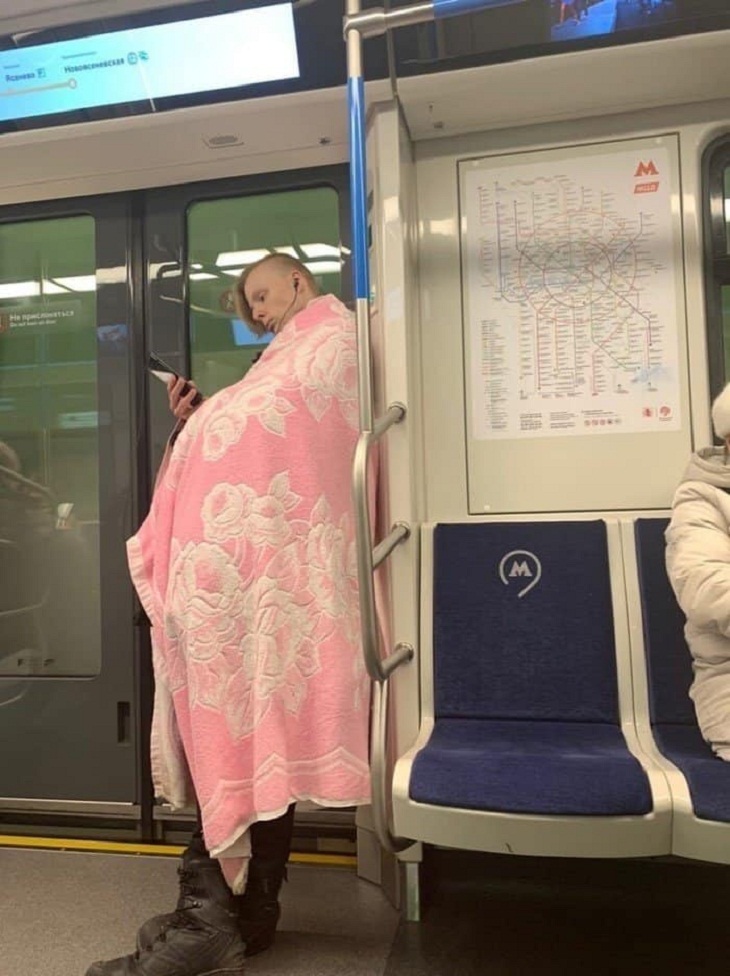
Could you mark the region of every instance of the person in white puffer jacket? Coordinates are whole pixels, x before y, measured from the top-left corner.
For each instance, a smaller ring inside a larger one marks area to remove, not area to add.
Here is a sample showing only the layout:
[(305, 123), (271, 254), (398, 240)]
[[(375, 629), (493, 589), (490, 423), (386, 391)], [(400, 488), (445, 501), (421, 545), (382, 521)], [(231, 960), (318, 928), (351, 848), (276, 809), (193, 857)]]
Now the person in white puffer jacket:
[(693, 659), (694, 678), (690, 691), (702, 735), (720, 758), (730, 761), (730, 383), (713, 402), (712, 417), (715, 434), (724, 441), (724, 446), (704, 448), (693, 455), (673, 499), (671, 521), (666, 532), (666, 563), (668, 575), (679, 604), (687, 619), (685, 634)]

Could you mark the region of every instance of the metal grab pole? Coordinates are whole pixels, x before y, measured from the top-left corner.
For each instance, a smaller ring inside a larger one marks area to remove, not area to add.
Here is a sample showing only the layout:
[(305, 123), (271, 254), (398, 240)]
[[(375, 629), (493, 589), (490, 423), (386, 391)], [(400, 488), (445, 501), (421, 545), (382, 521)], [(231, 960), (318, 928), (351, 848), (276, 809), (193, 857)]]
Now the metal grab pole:
[(388, 740), (388, 681), (394, 670), (414, 657), (413, 647), (400, 643), (389, 657), (380, 661), (374, 596), (373, 571), (410, 532), (409, 526), (398, 523), (373, 551), (367, 498), (368, 462), (371, 447), (389, 427), (403, 419), (407, 410), (401, 404), (392, 404), (383, 418), (376, 423), (373, 414), (373, 387), (371, 345), (367, 202), (366, 125), (362, 48), (363, 37), (385, 33), (388, 29), (489, 7), (508, 5), (523, 0), (426, 0), (409, 7), (386, 11), (382, 9), (361, 11), (360, 0), (346, 0), (345, 32), (347, 51), (352, 253), (357, 332), (360, 435), (353, 464), (353, 494), (356, 504), (357, 552), (363, 651), (369, 675), (374, 680), (371, 722), (371, 776), (373, 817), (376, 834), (383, 848), (394, 855), (413, 845), (413, 841), (393, 836), (389, 823)]
[(371, 722), (371, 745), (372, 749), (371, 766), (372, 809), (374, 829), (382, 847), (391, 854), (398, 854), (413, 846), (414, 840), (394, 836), (389, 825), (390, 820), (388, 798), (390, 794), (388, 771), (387, 731), (388, 725), (389, 693), (389, 682), (374, 683)]
[[(360, 429), (364, 432), (373, 430), (373, 394), (369, 305), (370, 291), (368, 251), (366, 139), (365, 97), (362, 64), (362, 40), (357, 29), (347, 32), (349, 131), (352, 254), (357, 331)], [(360, 13), (360, 0), (347, 0), (347, 18)]]
[[(367, 493), (369, 447), (405, 415), (405, 408), (398, 404), (390, 407), (387, 414), (376, 424), (374, 419), (371, 351), (369, 263), (368, 248), (366, 143), (366, 124), (362, 62), (362, 37), (357, 29), (346, 31), (347, 44), (352, 250), (357, 332), (360, 436), (353, 464), (353, 485), (356, 504), (357, 541), (363, 650), (370, 675), (375, 679), (373, 707), (371, 719), (371, 773), (373, 816), (377, 836), (384, 849), (394, 854), (412, 846), (413, 841), (394, 837), (389, 827), (387, 771), (387, 683), (390, 673), (413, 656), (413, 648), (400, 645), (384, 663), (378, 659), (378, 642), (373, 583), (373, 555)], [(385, 550), (408, 536), (398, 526), (376, 553), (384, 558)], [(347, 20), (360, 13), (360, 0), (347, 0)]]

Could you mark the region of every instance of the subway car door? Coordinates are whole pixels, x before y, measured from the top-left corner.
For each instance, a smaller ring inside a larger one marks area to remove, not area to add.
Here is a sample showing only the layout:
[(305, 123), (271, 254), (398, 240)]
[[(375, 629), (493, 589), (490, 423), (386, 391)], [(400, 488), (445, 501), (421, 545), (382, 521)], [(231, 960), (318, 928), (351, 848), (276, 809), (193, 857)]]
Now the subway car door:
[(124, 543), (138, 520), (136, 442), (142, 431), (136, 411), (134, 353), (138, 339), (133, 312), (132, 265), (134, 227), (131, 198), (118, 196), (4, 208), (0, 213), (0, 810), (74, 813), (134, 817), (138, 814), (136, 667), (139, 649), (134, 626), (134, 601), (126, 570)]
[[(184, 376), (191, 377), (206, 397), (241, 379), (268, 340), (259, 340), (235, 315), (231, 291), (243, 268), (273, 251), (285, 251), (306, 263), (322, 288), (349, 300), (349, 250), (342, 242), (349, 242), (348, 168), (339, 166), (182, 186), (149, 193), (145, 201), (144, 238), (147, 283), (145, 316), (148, 349)], [(153, 480), (173, 425), (164, 384), (148, 374), (149, 430), (149, 478)], [(299, 812), (298, 820), (316, 828), (324, 822), (337, 825), (353, 816), (345, 811)], [(154, 820), (165, 822), (170, 816), (163, 804), (154, 810)]]
[(194, 380), (206, 396), (242, 377), (263, 346), (235, 315), (230, 290), (243, 267), (276, 249), (305, 260), (322, 287), (348, 298), (347, 250), (340, 242), (349, 238), (346, 167), (328, 168), (49, 204), (7, 208), (0, 211), (0, 812), (89, 815), (133, 819), (151, 836), (153, 812), (148, 770), (148, 742), (152, 683), (148, 637), (127, 573), (125, 542), (146, 515), (154, 477), (173, 425), (165, 387), (145, 368), (151, 351)]
[[(349, 300), (349, 249), (342, 243), (349, 241), (348, 169), (344, 165), (191, 185), (149, 193), (145, 202), (144, 239), (147, 278), (146, 319), (148, 349), (195, 383), (206, 397), (242, 378), (269, 339), (259, 340), (235, 314), (231, 290), (244, 268), (273, 251), (283, 251), (305, 262), (324, 291), (331, 291)], [(153, 479), (173, 425), (164, 384), (149, 376), (149, 478)], [(353, 817), (345, 811), (310, 814), (300, 811), (297, 817), (313, 826), (342, 822)], [(163, 805), (154, 810), (154, 819), (164, 822), (170, 816)]]

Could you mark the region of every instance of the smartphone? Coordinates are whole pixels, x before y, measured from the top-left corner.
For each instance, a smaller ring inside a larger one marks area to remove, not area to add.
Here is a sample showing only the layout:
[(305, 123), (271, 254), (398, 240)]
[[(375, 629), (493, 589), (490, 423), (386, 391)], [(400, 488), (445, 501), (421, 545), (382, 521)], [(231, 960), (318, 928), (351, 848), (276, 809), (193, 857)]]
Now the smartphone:
[[(179, 375), (174, 369), (157, 356), (151, 353), (148, 362), (148, 368), (153, 375), (167, 385), (170, 379), (177, 379)], [(196, 406), (204, 399), (198, 391), (192, 401), (192, 405)], [(186, 382), (182, 388), (181, 395), (186, 396), (190, 389), (190, 385)]]

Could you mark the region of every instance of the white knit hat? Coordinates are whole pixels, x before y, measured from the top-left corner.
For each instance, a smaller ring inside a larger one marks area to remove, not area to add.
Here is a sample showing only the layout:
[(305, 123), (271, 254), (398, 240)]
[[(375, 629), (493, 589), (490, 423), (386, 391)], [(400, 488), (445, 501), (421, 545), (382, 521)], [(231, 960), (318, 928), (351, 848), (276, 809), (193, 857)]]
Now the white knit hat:
[(728, 383), (714, 401), (711, 412), (714, 430), (718, 438), (723, 439), (730, 435), (730, 383)]

